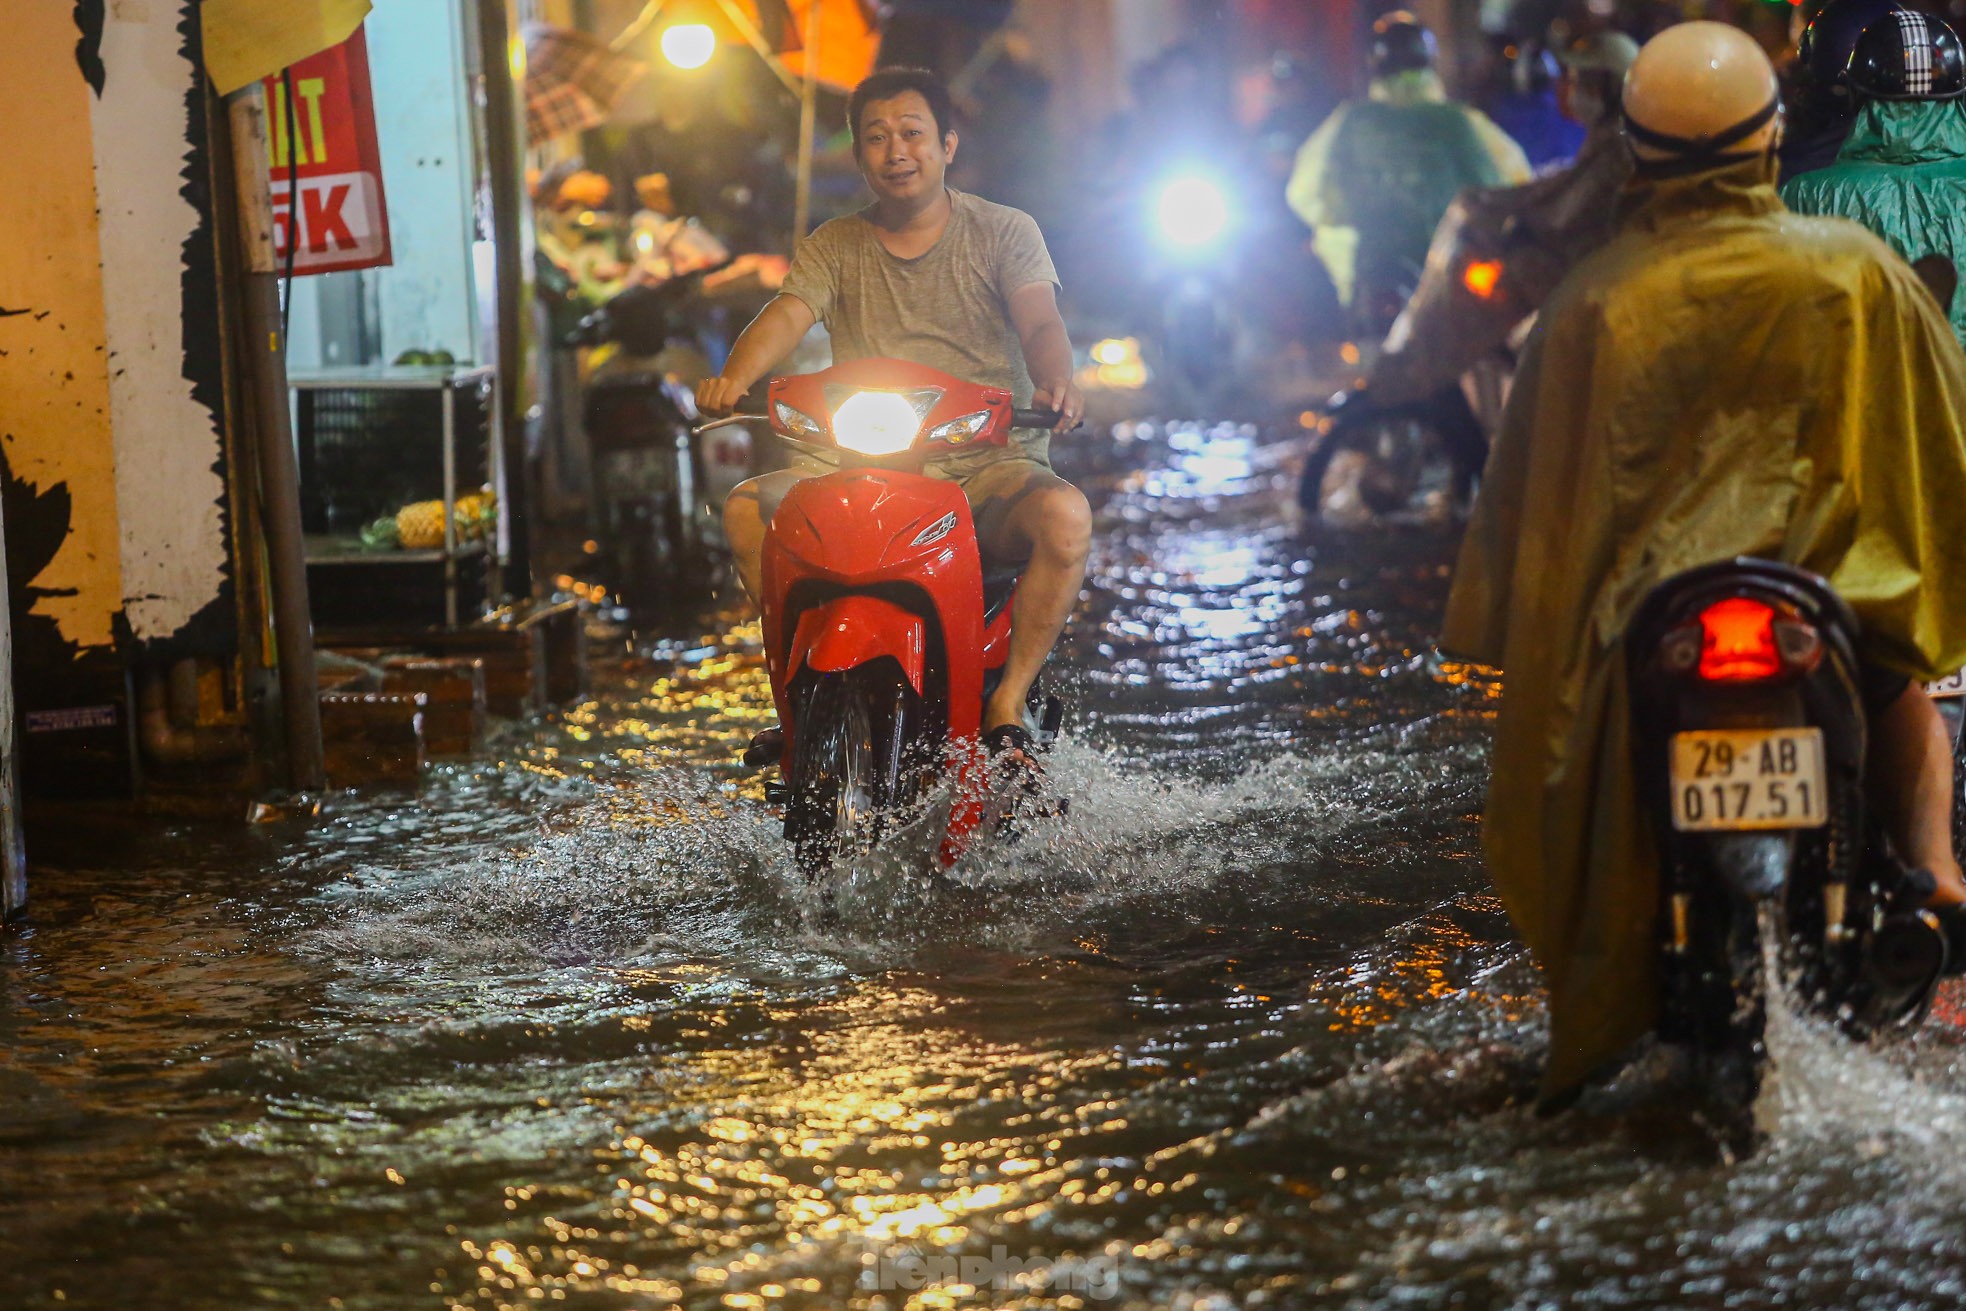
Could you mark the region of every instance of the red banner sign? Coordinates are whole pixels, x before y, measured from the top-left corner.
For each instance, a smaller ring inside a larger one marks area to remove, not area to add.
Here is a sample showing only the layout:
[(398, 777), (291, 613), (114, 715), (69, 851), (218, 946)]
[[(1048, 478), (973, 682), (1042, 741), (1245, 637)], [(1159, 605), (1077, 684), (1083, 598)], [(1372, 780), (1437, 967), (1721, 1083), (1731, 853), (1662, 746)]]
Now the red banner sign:
[[(385, 265), (391, 262), (388, 222), (364, 34), (359, 27), (347, 41), (293, 65), (289, 77), (276, 76), (266, 79), (276, 258), (284, 269), (290, 240), (297, 227), (300, 239), (292, 261), (296, 276)], [(297, 220), (289, 183), (296, 178), (299, 197)]]

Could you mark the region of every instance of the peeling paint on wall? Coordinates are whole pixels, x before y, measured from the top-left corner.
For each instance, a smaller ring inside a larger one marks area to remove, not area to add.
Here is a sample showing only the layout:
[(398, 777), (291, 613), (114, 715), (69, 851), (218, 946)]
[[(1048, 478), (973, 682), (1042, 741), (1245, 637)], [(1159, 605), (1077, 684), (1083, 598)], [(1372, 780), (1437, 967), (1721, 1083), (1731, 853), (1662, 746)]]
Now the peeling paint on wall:
[(102, 92), (105, 80), (105, 69), (101, 55), (101, 43), (104, 26), (104, 0), (77, 0), (74, 7), (74, 23), (80, 34), (76, 49), (77, 64), (91, 89), (99, 96)]
[[(120, 519), (122, 596), (131, 633), (139, 643), (170, 639), (221, 596), (229, 565), (223, 509), (226, 496), (216, 390), (201, 401), (187, 372), (188, 345), (201, 339), (216, 366), (217, 302), (196, 316), (188, 298), (186, 251), (211, 242), (204, 218), (184, 194), (187, 165), (193, 158), (188, 97), (202, 75), (185, 44), (196, 19), (193, 0), (115, 0), (101, 42), (107, 81), (92, 105), (116, 485)], [(191, 173), (203, 181), (202, 159)]]
[(71, 500), (70, 525), (15, 605), (54, 625), (60, 646), (87, 649), (110, 645), (123, 595), (107, 371), (90, 110), (91, 94), (76, 60), (77, 27), (66, 6), (30, 4), (10, 13), (5, 44), (0, 46), (0, 119), (10, 126), (8, 148), (0, 153), (0, 192), (10, 199), (0, 210), (0, 289), (8, 308), (25, 311), (0, 320), (0, 438), (13, 476), (41, 489), (64, 485)]

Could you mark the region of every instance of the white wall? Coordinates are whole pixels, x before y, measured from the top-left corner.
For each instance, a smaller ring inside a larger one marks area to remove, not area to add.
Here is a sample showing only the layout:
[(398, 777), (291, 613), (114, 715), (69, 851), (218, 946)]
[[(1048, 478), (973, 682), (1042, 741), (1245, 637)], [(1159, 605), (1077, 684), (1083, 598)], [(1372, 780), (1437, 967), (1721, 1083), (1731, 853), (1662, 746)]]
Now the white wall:
[(109, 5), (102, 44), (106, 83), (92, 110), (124, 610), (138, 641), (170, 638), (218, 595), (229, 562), (221, 509), (226, 493), (218, 418), (195, 398), (185, 372), (184, 244), (199, 225), (199, 215), (179, 192), (189, 147), (187, 95), (202, 74), (181, 51), (180, 23), (191, 0), (166, 5)]

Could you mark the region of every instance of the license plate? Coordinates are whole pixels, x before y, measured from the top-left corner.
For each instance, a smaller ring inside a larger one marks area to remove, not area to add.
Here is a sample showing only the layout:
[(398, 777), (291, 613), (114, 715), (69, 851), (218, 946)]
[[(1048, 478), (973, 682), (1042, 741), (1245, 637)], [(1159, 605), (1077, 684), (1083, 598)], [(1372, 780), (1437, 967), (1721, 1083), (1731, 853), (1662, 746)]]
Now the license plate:
[(1675, 734), (1672, 744), (1671, 783), (1674, 828), (1681, 831), (1747, 830), (1821, 827), (1827, 820), (1826, 773), (1821, 729), (1795, 729), (1694, 731)]
[(1936, 699), (1966, 697), (1966, 670), (1961, 670), (1945, 678), (1924, 684), (1924, 689), (1929, 696)]

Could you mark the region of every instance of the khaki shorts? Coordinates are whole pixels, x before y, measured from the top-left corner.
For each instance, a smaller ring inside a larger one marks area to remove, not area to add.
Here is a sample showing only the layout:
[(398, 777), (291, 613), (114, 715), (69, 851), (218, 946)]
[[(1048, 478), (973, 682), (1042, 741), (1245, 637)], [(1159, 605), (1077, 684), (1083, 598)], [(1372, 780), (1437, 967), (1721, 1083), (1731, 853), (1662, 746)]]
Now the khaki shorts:
[[(926, 465), (925, 475), (960, 486), (970, 504), (981, 550), (988, 559), (1005, 563), (1020, 563), (1029, 558), (1029, 544), (1014, 542), (1008, 521), (1012, 510), (1033, 492), (1055, 486), (1070, 486), (1045, 463), (1013, 455), (973, 465), (960, 466)], [(803, 479), (835, 471), (834, 467), (817, 460), (802, 459), (793, 467), (758, 476), (736, 490), (754, 492), (759, 500), (761, 520), (768, 524), (788, 491)]]

